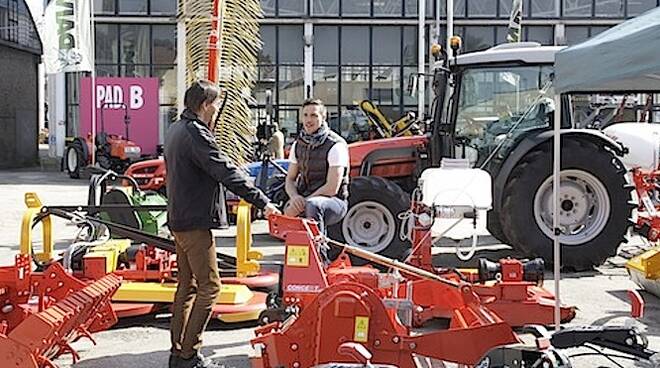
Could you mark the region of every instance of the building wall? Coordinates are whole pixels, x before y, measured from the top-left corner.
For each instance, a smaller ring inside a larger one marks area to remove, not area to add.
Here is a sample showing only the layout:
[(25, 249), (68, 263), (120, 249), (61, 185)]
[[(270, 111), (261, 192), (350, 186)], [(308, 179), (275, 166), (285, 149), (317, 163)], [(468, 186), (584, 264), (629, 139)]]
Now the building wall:
[(36, 165), (38, 161), (38, 148), (37, 144), (38, 134), (38, 85), (37, 73), (38, 57), (31, 53), (2, 45), (0, 45), (0, 54), (2, 61), (0, 72), (0, 168), (22, 167)]
[[(265, 117), (266, 90), (271, 90), (279, 125), (295, 136), (299, 117), (299, 105), (309, 92), (327, 102), (332, 127), (348, 138), (356, 124), (366, 123), (354, 104), (362, 99), (372, 99), (392, 120), (418, 108), (417, 98), (405, 93), (409, 75), (417, 71), (417, 0), (260, 0), (265, 16), (261, 21), (261, 35), (264, 45), (259, 57), (257, 85), (253, 92), (257, 105), (254, 109), (255, 116)], [(176, 0), (95, 0), (96, 20), (97, 74), (107, 76), (153, 76), (161, 79), (161, 137), (175, 114), (176, 101), (175, 28)], [(558, 43), (575, 44), (595, 35), (625, 20), (659, 5), (660, 0), (523, 0), (523, 40), (551, 44)], [(454, 0), (454, 33), (463, 38), (463, 52), (481, 50), (505, 41), (512, 0)], [(437, 10), (440, 16), (440, 36), (445, 36), (445, 0), (426, 0), (426, 42), (424, 46), (428, 56), (429, 42), (435, 32), (434, 19)], [(67, 85), (69, 127), (77, 121), (76, 78), (69, 77)], [(427, 114), (430, 104), (431, 92), (426, 90)]]

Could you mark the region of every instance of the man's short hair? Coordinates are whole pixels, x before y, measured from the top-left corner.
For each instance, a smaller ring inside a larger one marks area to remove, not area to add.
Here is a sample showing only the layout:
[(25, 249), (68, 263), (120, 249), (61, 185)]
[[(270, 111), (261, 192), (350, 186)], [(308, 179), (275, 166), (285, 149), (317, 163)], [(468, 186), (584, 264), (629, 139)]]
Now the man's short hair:
[(195, 82), (185, 91), (184, 102), (185, 107), (196, 113), (199, 109), (204, 102), (213, 102), (220, 94), (219, 88), (211, 81), (202, 79)]
[(308, 106), (312, 105), (319, 106), (323, 115), (327, 117), (327, 109), (325, 105), (321, 99), (315, 98), (309, 98), (311, 99), (307, 99), (303, 102), (302, 106), (303, 110), (306, 106)]

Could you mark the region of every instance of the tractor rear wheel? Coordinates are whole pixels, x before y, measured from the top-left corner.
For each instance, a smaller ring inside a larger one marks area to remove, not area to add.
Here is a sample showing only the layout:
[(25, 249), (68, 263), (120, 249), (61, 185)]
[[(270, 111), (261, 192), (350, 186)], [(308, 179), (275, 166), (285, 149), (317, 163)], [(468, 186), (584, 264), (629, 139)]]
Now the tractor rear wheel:
[[(328, 235), (335, 240), (394, 259), (400, 259), (404, 257), (411, 244), (407, 241), (401, 240), (399, 235), (402, 222), (397, 216), (410, 208), (410, 195), (402, 190), (397, 184), (383, 178), (369, 176), (352, 178), (350, 184), (347, 214), (341, 222), (328, 228)], [(363, 261), (354, 259), (359, 263), (366, 263)]]
[(83, 149), (79, 141), (75, 141), (67, 147), (64, 159), (65, 159), (65, 168), (70, 178), (76, 179), (80, 178), (80, 172), (86, 161), (84, 156)]
[[(562, 245), (561, 256), (562, 266), (578, 271), (587, 270), (602, 263), (609, 257), (615, 255), (618, 247), (625, 239), (633, 206), (629, 204), (631, 193), (626, 177), (626, 171), (620, 160), (610, 151), (588, 141), (572, 139), (563, 141), (560, 199), (560, 241)], [(553, 263), (553, 246), (552, 159), (552, 148), (550, 144), (545, 144), (528, 153), (515, 167), (504, 189), (501, 217), (504, 232), (513, 246), (533, 256), (541, 256), (548, 263)]]

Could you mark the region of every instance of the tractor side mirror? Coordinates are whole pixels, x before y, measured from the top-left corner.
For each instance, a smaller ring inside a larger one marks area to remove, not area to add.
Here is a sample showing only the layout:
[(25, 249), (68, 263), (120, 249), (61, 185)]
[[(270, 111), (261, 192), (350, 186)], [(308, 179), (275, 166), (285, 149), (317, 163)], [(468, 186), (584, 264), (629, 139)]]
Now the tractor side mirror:
[(407, 93), (408, 95), (413, 97), (416, 95), (418, 80), (419, 76), (415, 73), (413, 73), (409, 75), (407, 86)]

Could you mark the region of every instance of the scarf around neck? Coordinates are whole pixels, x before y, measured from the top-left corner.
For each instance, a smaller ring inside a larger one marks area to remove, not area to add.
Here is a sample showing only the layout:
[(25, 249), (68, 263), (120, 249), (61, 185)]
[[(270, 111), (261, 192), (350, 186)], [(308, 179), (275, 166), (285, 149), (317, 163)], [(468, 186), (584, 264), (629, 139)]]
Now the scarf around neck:
[(300, 133), (299, 137), (305, 144), (309, 145), (312, 149), (320, 146), (324, 143), (328, 136), (330, 132), (327, 122), (323, 122), (320, 128), (316, 132), (312, 134), (307, 134), (303, 127)]

